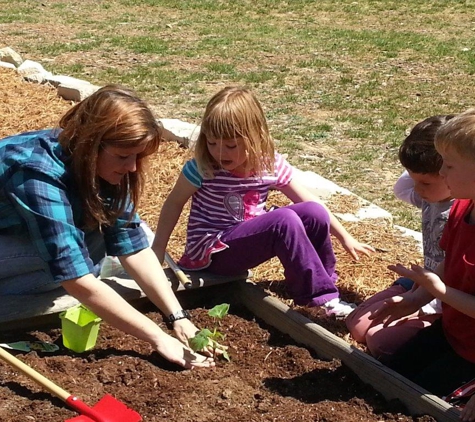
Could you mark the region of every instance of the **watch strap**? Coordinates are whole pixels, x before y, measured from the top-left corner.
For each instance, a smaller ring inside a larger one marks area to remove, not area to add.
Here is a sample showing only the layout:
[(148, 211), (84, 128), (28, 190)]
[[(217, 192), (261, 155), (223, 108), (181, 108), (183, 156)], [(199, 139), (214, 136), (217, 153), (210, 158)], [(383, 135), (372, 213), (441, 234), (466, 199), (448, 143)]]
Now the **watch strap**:
[(191, 321), (191, 316), (189, 312), (186, 310), (182, 309), (170, 315), (165, 319), (168, 328), (173, 329), (173, 326), (174, 322), (183, 319), (190, 319)]

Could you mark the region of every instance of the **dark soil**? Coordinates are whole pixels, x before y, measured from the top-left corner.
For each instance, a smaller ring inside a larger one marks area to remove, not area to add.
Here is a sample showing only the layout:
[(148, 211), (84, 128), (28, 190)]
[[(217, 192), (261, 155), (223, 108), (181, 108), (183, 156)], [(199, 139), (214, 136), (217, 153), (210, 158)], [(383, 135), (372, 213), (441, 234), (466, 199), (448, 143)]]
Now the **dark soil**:
[[(403, 408), (394, 403), (388, 403), (372, 388), (363, 384), (354, 374), (337, 360), (321, 361), (309, 350), (296, 344), (291, 338), (256, 320), (245, 310), (236, 308), (223, 321), (220, 331), (226, 333), (225, 343), (230, 347), (231, 362), (219, 361), (215, 369), (183, 370), (165, 361), (145, 343), (124, 334), (102, 322), (97, 343), (93, 350), (78, 354), (62, 347), (60, 328), (50, 328), (40, 331), (9, 333), (0, 335), (1, 342), (34, 339), (53, 342), (60, 346), (60, 350), (51, 354), (32, 352), (26, 353), (14, 352), (19, 358), (63, 388), (92, 406), (106, 394), (110, 394), (140, 414), (144, 421), (277, 421), (413, 421), (426, 422), (435, 420), (427, 416), (415, 418), (402, 414)], [(59, 400), (4, 362), (0, 362), (0, 420), (12, 422), (60, 422), (78, 415)], [(211, 321), (204, 309), (195, 309), (191, 312), (198, 325), (210, 327)], [(149, 311), (148, 316), (162, 324), (160, 313)]]

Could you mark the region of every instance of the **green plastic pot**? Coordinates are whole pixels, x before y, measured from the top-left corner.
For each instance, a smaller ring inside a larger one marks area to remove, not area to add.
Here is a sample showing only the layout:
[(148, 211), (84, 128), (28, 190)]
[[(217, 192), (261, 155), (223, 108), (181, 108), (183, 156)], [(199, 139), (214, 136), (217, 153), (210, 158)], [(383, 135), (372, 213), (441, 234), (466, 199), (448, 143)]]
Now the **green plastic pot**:
[(91, 311), (81, 304), (79, 304), (59, 314), (62, 325), (62, 329), (63, 345), (67, 348), (75, 352), (80, 353), (91, 349), (95, 346), (100, 326), (101, 319)]

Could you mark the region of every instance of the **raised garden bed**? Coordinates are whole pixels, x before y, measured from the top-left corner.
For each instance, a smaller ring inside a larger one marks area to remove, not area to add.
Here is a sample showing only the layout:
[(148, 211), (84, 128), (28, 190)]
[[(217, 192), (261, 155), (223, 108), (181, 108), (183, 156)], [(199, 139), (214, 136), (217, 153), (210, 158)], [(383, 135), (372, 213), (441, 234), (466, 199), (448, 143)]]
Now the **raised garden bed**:
[[(225, 319), (221, 331), (228, 333), (226, 341), (231, 347), (232, 363), (220, 362), (215, 370), (181, 371), (151, 352), (149, 346), (103, 323), (96, 349), (78, 355), (63, 348), (51, 355), (20, 354), (20, 358), (67, 390), (77, 395), (92, 405), (108, 392), (141, 414), (145, 421), (179, 420), (190, 421), (226, 420), (231, 421), (255, 420), (376, 421), (458, 421), (459, 416), (457, 411), (370, 357), (265, 293), (260, 288), (242, 280), (225, 285), (180, 292), (180, 300), (188, 307), (203, 306), (230, 301), (233, 314)], [(0, 369), (0, 420), (17, 421), (61, 421), (74, 416), (72, 411), (25, 377), (2, 363)], [(36, 338), (61, 344), (60, 330), (55, 327), (30, 333)], [(2, 332), (0, 340), (26, 340), (27, 332), (18, 328), (13, 332)], [(196, 309), (192, 312), (199, 325), (210, 324), (204, 311)], [(162, 320), (157, 312), (149, 314), (158, 321)], [(402, 416), (403, 408), (414, 416)]]

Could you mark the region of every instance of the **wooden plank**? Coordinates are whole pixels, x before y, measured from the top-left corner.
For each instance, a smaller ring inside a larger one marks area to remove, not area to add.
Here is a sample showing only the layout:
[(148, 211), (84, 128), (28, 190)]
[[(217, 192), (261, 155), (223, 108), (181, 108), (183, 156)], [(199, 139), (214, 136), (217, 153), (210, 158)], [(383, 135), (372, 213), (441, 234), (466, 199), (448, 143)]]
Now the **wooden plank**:
[[(443, 422), (452, 422), (459, 421), (460, 413), (453, 407), (385, 366), (365, 353), (355, 348), (317, 324), (290, 308), (279, 300), (266, 294), (262, 289), (245, 280), (249, 273), (221, 278), (205, 272), (190, 273), (193, 288), (187, 291), (183, 288), (170, 270), (164, 270), (178, 295), (183, 294), (189, 297), (203, 297), (210, 295), (203, 287), (213, 287), (213, 289), (224, 289), (226, 293), (232, 295), (258, 317), (279, 330), (290, 335), (294, 340), (311, 348), (323, 359), (339, 359), (359, 376), (363, 382), (370, 384), (388, 400), (399, 399), (412, 415), (428, 414)], [(0, 331), (9, 331), (16, 328), (37, 327), (54, 318), (58, 324), (58, 313), (77, 303), (70, 295), (55, 292), (40, 295), (24, 296), (8, 296), (0, 297)], [(113, 278), (105, 281), (129, 301), (133, 303), (146, 300), (144, 294), (132, 280), (123, 278)], [(231, 283), (228, 288), (223, 283)]]
[[(32, 295), (0, 296), (0, 332), (9, 331), (16, 329), (40, 326), (54, 321), (59, 313), (79, 303), (75, 298), (67, 294), (64, 289), (60, 288), (50, 292)], [(141, 301), (147, 300), (143, 292), (135, 282), (124, 273), (121, 277), (113, 277), (103, 280), (128, 301), (135, 304)], [(218, 276), (201, 271), (187, 273), (192, 282), (190, 290), (200, 289), (239, 280), (245, 280), (250, 273), (246, 272), (233, 276)], [(185, 290), (171, 270), (165, 269), (165, 273), (174, 291), (180, 292)]]
[(280, 331), (289, 335), (296, 341), (312, 348), (321, 357), (327, 359), (335, 358), (340, 360), (357, 374), (362, 381), (371, 385), (384, 396), (387, 400), (398, 399), (406, 406), (411, 415), (429, 414), (441, 422), (455, 422), (460, 420), (460, 412), (436, 396), (430, 393), (382, 364), (367, 354), (354, 347), (317, 324), (290, 308), (279, 300), (266, 294), (262, 289), (249, 282), (239, 282), (239, 294), (241, 303), (257, 316)]

